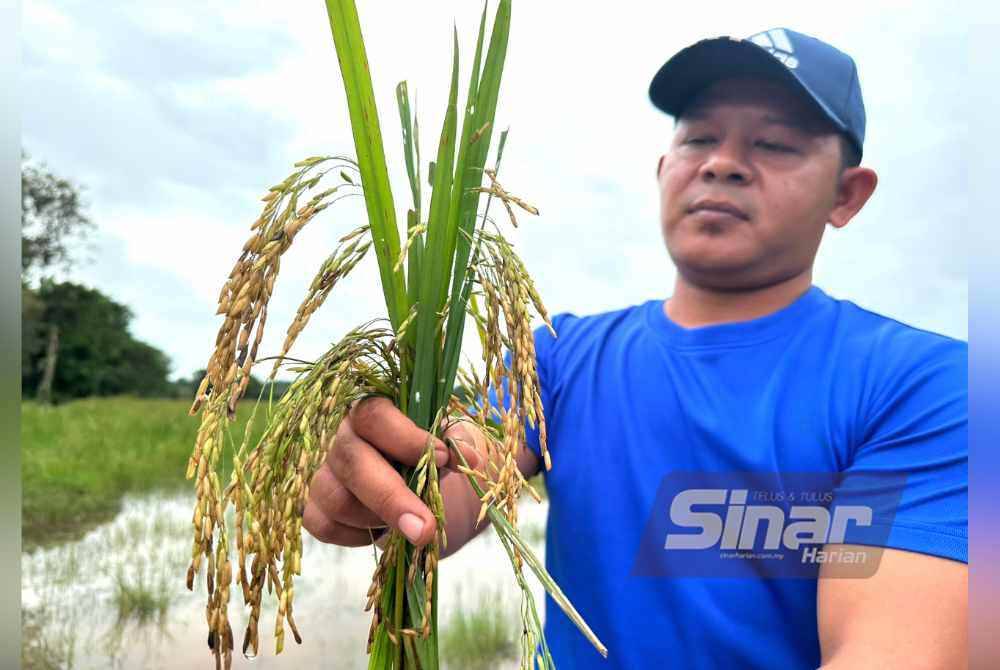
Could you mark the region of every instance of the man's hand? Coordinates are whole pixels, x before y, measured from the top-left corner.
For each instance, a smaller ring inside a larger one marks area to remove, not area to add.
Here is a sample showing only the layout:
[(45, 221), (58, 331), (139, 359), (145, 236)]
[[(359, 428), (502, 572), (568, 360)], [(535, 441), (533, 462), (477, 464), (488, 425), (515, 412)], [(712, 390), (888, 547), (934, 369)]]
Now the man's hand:
[[(431, 541), (436, 530), (435, 518), (429, 509), (409, 488), (389, 460), (414, 467), (425, 451), (429, 440), (433, 444), (435, 461), (439, 468), (450, 468), (441, 473), (441, 491), (446, 504), (446, 518), (452, 510), (446, 490), (445, 478), (466, 477), (453, 471), (459, 463), (455, 454), (440, 440), (419, 427), (385, 397), (371, 397), (356, 403), (341, 423), (325, 461), (313, 477), (303, 518), (304, 528), (320, 541), (346, 546), (365, 546), (387, 526), (399, 529), (414, 545), (421, 546)], [(477, 468), (484, 458), (473, 445), (484, 445), (485, 437), (469, 422), (456, 422), (446, 432), (444, 436), (455, 439), (470, 467)], [(461, 501), (466, 507), (474, 504)]]

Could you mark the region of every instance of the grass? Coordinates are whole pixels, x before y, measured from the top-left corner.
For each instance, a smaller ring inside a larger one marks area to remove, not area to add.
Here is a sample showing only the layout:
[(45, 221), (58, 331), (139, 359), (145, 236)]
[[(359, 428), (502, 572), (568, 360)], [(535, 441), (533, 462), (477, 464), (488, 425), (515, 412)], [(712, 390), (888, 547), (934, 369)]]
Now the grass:
[[(188, 401), (118, 397), (79, 400), (53, 407), (28, 402), (22, 403), (22, 535), (25, 551), (41, 545), (80, 538), (89, 529), (114, 517), (124, 494), (185, 489), (192, 485), (183, 478), (199, 419), (187, 415)], [(250, 411), (243, 410), (232, 428), (234, 437), (240, 437)]]
[[(93, 530), (82, 540), (22, 555), (22, 647), (23, 667), (68, 669), (75, 666), (69, 659), (79, 654), (86, 658), (85, 667), (132, 667), (132, 661), (121, 661), (140, 648), (169, 650), (177, 641), (170, 641), (170, 632), (192, 615), (192, 601), (179, 582), (190, 553), (190, 523), (178, 502), (193, 497), (189, 491), (182, 494), (130, 494), (122, 501), (122, 512), (109, 523)], [(104, 661), (95, 659), (94, 653), (105, 655)], [(204, 643), (196, 637), (188, 643)]]
[(166, 579), (162, 578), (154, 582), (148, 578), (145, 572), (140, 571), (134, 580), (129, 580), (121, 571), (117, 574), (112, 598), (117, 611), (118, 623), (122, 625), (131, 621), (142, 625), (155, 621), (163, 625), (171, 602), (170, 587)]
[(514, 619), (505, 607), (502, 590), (498, 589), (494, 592), (482, 591), (478, 593), (472, 606), (462, 603), (454, 613), (449, 624), (441, 634), (441, 651), (446, 667), (467, 670), (486, 670), (494, 668), (502, 661), (514, 658), (517, 653), (517, 631), (513, 623)]
[(57, 634), (53, 632), (53, 618), (49, 610), (43, 606), (38, 608), (22, 610), (21, 649), (21, 670), (60, 670), (73, 667), (74, 663), (73, 653), (74, 643), (72, 637), (64, 632)]

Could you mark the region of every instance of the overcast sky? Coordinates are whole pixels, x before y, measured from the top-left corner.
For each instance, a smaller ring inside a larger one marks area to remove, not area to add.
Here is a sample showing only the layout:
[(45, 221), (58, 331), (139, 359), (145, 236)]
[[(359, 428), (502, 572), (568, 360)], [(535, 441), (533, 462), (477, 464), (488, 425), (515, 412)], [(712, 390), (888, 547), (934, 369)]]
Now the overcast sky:
[[(750, 34), (781, 25), (820, 37), (852, 55), (857, 61), (868, 117), (864, 163), (879, 172), (879, 188), (864, 210), (843, 230), (827, 229), (815, 267), (814, 282), (831, 294), (913, 325), (967, 340), (967, 156), (971, 148), (962, 104), (967, 52), (964, 20), (939, 3), (883, 2), (687, 3), (619, 2), (614, 11), (580, 11), (600, 3), (526, 2), (513, 2), (512, 31), (496, 126), (510, 129), (500, 181), (541, 210), (540, 217), (525, 217), (514, 238), (550, 312), (594, 313), (670, 295), (675, 274), (659, 232), (655, 163), (669, 141), (673, 122), (648, 102), (647, 85), (659, 66), (676, 51), (703, 37)], [(23, 4), (23, 146), (52, 170), (81, 184), (98, 231), (69, 278), (98, 288), (134, 309), (133, 333), (170, 354), (176, 375), (187, 376), (206, 363), (218, 324), (214, 302), (270, 186), (282, 180), (300, 157), (355, 152), (324, 2), (144, 1), (33, 0)], [(465, 82), (482, 4), (468, 0), (414, 3), (358, 0), (398, 211), (409, 203), (394, 94), (395, 83), (406, 78), (417, 99), (424, 158), (437, 141), (449, 75), (452, 20), (457, 22), (463, 55), (461, 80)], [(314, 220), (287, 254), (274, 296), (264, 351), (277, 354), (283, 333), (316, 270), (338, 237), (362, 222), (361, 206), (341, 203)], [(300, 339), (295, 354), (315, 358), (350, 327), (385, 312), (373, 257), (337, 290)]]

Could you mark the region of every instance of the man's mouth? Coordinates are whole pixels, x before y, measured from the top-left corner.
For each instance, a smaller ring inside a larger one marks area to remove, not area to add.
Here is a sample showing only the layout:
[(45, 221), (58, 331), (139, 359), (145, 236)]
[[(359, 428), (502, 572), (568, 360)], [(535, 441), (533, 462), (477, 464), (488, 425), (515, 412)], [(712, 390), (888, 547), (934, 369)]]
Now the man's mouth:
[(688, 210), (689, 215), (699, 212), (714, 212), (729, 215), (744, 220), (749, 220), (749, 215), (743, 210), (731, 203), (723, 200), (703, 199), (694, 203)]

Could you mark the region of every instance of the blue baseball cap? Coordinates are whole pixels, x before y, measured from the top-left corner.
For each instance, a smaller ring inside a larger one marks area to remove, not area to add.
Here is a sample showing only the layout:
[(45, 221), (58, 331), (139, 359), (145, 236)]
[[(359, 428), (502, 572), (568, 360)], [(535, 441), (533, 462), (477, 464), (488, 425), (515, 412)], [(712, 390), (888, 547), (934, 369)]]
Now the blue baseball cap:
[(863, 148), (866, 117), (856, 65), (851, 57), (829, 44), (811, 36), (785, 28), (775, 28), (741, 39), (726, 36), (702, 40), (678, 52), (659, 69), (649, 86), (649, 95), (654, 106), (676, 118), (696, 94), (715, 81), (736, 76), (759, 76), (775, 80), (798, 92), (854, 144), (860, 155)]

